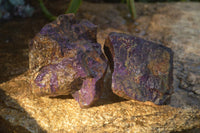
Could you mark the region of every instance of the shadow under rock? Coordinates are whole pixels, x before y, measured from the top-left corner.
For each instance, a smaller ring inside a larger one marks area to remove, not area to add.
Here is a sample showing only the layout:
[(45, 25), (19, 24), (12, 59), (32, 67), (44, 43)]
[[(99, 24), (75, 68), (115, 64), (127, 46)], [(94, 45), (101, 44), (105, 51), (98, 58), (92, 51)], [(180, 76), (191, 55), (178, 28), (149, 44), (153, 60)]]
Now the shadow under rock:
[(51, 96), (48, 98), (54, 99), (58, 99), (56, 98), (61, 99), (72, 99), (74, 98), (70, 95), (61, 95), (57, 96), (53, 96), (55, 97)]
[(112, 88), (112, 75), (113, 67), (112, 67), (113, 65), (111, 61), (110, 64), (111, 62), (110, 69), (108, 69), (107, 74), (106, 72), (104, 83), (105, 81), (104, 88), (102, 91), (102, 94), (99, 100), (94, 103), (93, 107), (95, 107), (103, 105), (111, 104), (120, 102), (124, 101), (128, 101), (128, 100), (118, 96), (117, 95), (113, 93)]
[(181, 131), (173, 131), (169, 133), (200, 133), (200, 128), (192, 128), (194, 129), (189, 129)]
[[(42, 133), (46, 133), (46, 131), (41, 128), (33, 117), (32, 117), (18, 104), (16, 100), (7, 95), (6, 95), (5, 91), (0, 88), (0, 109), (1, 107), (0, 114), (0, 133), (29, 133), (33, 132)], [(9, 121), (15, 121), (14, 123), (10, 123)], [(25, 125), (28, 125), (27, 129), (26, 127), (25, 129)], [(18, 124), (17, 123), (17, 122), (22, 122)], [(24, 127), (22, 126), (23, 124), (24, 126)]]
[(114, 94), (111, 94), (106, 97), (103, 97), (98, 100), (93, 106), (94, 107), (96, 107), (109, 104), (117, 103), (125, 101), (129, 101), (128, 100), (120, 97)]
[[(90, 106), (88, 107), (83, 107), (86, 108), (96, 107), (98, 106), (110, 104), (116, 103), (124, 101), (128, 101), (127, 100), (118, 96), (113, 93), (111, 88), (112, 84), (112, 72), (114, 68), (112, 66), (114, 65), (112, 61), (111, 64), (109, 68), (108, 68), (103, 80), (104, 80), (104, 84), (102, 89), (100, 93), (101, 93), (101, 94), (100, 98), (96, 101)], [(72, 95), (60, 95), (58, 96), (48, 97), (54, 99), (56, 98), (61, 99), (73, 99)], [(75, 86), (79, 88), (75, 88), (73, 89), (79, 90), (81, 89), (82, 83), (78, 82), (75, 81), (72, 86)], [(95, 84), (98, 86), (102, 86), (101, 85), (97, 85), (100, 83)], [(110, 55), (109, 57), (111, 58)], [(80, 84), (78, 85), (75, 84)]]
[[(88, 107), (84, 107), (87, 108), (96, 107), (98, 106), (110, 104), (116, 103), (124, 101), (127, 101), (127, 99), (122, 98), (118, 96), (113, 93), (111, 88), (112, 80), (112, 74), (111, 76), (109, 72), (107, 75), (107, 80), (104, 86), (104, 90), (103, 88), (101, 96), (92, 106)], [(61, 95), (57, 96), (51, 96), (48, 98), (54, 99), (58, 98), (59, 99), (73, 99), (72, 95)]]
[[(103, 105), (111, 104), (124, 101), (128, 101), (127, 100), (120, 97), (111, 92), (111, 89), (110, 92), (108, 94), (104, 94), (108, 92), (109, 91), (104, 92), (102, 97), (97, 101), (96, 100), (96, 104), (95, 102), (91, 107), (95, 107)], [(55, 99), (73, 99), (72, 95), (61, 95), (57, 96), (51, 96), (48, 98)], [(86, 108), (88, 108), (87, 106)]]

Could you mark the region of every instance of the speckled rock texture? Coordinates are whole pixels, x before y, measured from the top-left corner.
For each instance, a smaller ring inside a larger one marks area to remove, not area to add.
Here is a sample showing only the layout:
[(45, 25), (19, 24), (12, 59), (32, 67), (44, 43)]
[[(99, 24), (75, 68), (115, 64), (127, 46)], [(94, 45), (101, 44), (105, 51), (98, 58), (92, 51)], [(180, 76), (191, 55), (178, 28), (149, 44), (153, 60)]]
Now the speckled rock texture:
[(164, 132), (169, 133), (175, 131), (181, 131), (193, 129), (200, 131), (198, 128), (200, 128), (200, 112), (198, 109), (192, 108), (183, 109), (179, 108), (174, 108), (167, 105), (158, 106), (150, 102), (140, 102), (135, 100), (123, 101), (114, 101), (114, 99), (102, 99), (96, 103), (94, 107), (89, 108), (85, 109), (80, 108), (79, 104), (73, 99), (69, 98), (59, 98), (39, 97), (35, 97), (24, 92), (30, 85), (29, 80), (29, 76), (26, 72), (25, 74), (17, 77), (16, 78), (2, 84), (0, 84), (0, 116), (14, 126), (22, 127), (28, 131), (34, 133), (39, 133), (43, 132), (54, 133), (77, 132), (91, 133), (94, 132), (100, 133), (111, 132), (123, 132), (123, 133), (127, 132), (144, 133), (148, 132), (151, 133), (157, 133)]
[(113, 33), (110, 33), (105, 43), (104, 49), (108, 55), (110, 62), (111, 70), (113, 70), (112, 79), (112, 88), (113, 92), (121, 97), (128, 99), (133, 99), (141, 101), (151, 101), (158, 105), (164, 104), (168, 101), (169, 103), (170, 96), (173, 91), (172, 87), (173, 75), (172, 71), (173, 69), (173, 53), (171, 49), (145, 40), (141, 38), (119, 33)]
[(82, 20), (80, 21), (76, 20), (74, 14), (60, 15), (55, 21), (44, 26), (40, 32), (33, 39), (30, 44), (29, 63), (29, 68), (32, 75), (31, 84), (31, 89), (33, 94), (45, 96), (46, 95), (52, 96), (73, 94), (72, 95), (79, 103), (81, 107), (86, 107), (90, 106), (100, 97), (101, 91), (103, 87), (103, 81), (104, 77), (107, 67), (107, 61), (105, 57), (101, 51), (101, 45), (96, 42), (97, 26), (86, 20)]
[[(136, 36), (141, 36), (147, 40), (152, 40), (171, 48), (174, 53), (174, 69), (173, 73), (174, 79), (173, 83), (174, 91), (171, 98), (171, 103), (168, 105), (157, 106), (149, 102), (141, 102), (134, 100), (125, 101), (121, 100), (116, 101), (112, 99), (100, 99), (93, 107), (86, 109), (82, 109), (79, 105), (73, 98), (61, 96), (56, 98), (42, 97), (38, 97), (28, 94), (26, 90), (30, 87), (30, 75), (24, 74), (17, 77), (17, 75), (21, 74), (28, 70), (28, 54), (27, 43), (41, 28), (47, 22), (42, 15), (38, 14), (32, 18), (14, 21), (8, 21), (5, 23), (1, 23), (0, 30), (0, 83), (0, 133), (5, 128), (5, 133), (9, 133), (7, 130), (15, 129), (15, 133), (69, 133), (73, 132), (86, 133), (113, 133), (171, 133), (200, 133), (200, 94), (198, 93), (200, 89), (199, 77), (200, 73), (200, 33), (200, 3), (196, 2), (164, 3), (136, 3), (136, 9), (139, 17), (133, 22), (128, 20), (128, 9), (126, 4), (90, 3), (83, 2), (77, 15), (81, 18), (89, 20), (100, 27), (97, 36), (98, 42), (103, 46), (105, 39), (110, 32), (122, 32)], [(66, 10), (66, 0), (62, 3), (55, 1), (50, 1), (57, 5), (61, 5), (58, 11), (62, 12)], [(49, 9), (55, 11), (55, 7)], [(15, 49), (14, 53), (11, 48)]]

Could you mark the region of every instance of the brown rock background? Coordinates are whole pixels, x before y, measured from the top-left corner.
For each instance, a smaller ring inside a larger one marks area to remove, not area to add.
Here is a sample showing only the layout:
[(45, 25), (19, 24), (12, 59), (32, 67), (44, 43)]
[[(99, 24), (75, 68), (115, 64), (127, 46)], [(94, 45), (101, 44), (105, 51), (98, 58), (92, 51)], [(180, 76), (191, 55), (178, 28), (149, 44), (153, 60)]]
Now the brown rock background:
[[(166, 3), (148, 4), (136, 3), (137, 12), (139, 17), (135, 22), (131, 21), (129, 17), (126, 5), (118, 4), (99, 4), (83, 3), (77, 15), (80, 18), (84, 18), (88, 19), (94, 23), (99, 25), (98, 35), (98, 42), (102, 45), (107, 34), (113, 31), (119, 32), (123, 32), (138, 36), (157, 42), (161, 42), (166, 46), (171, 48), (174, 52), (174, 87), (175, 91), (172, 97), (170, 105), (162, 106), (156, 106), (148, 102), (143, 103), (131, 100), (127, 101), (119, 99), (101, 99), (94, 107), (87, 109), (80, 109), (78, 103), (73, 99), (63, 96), (55, 98), (39, 97), (41, 98), (31, 96), (28, 91), (29, 85), (28, 64), (28, 43), (43, 26), (47, 21), (38, 9), (35, 15), (31, 18), (23, 20), (18, 19), (11, 21), (1, 23), (0, 30), (0, 82), (3, 82), (0, 85), (0, 132), (80, 132), (170, 132), (180, 131), (191, 132), (200, 132), (200, 96), (199, 92), (200, 88), (200, 50), (200, 16), (199, 12), (200, 3)], [(56, 3), (52, 2), (49, 6), (51, 10), (59, 14), (66, 8), (65, 1), (60, 1)], [(58, 9), (55, 5), (60, 6)], [(20, 74), (21, 76), (15, 77)]]

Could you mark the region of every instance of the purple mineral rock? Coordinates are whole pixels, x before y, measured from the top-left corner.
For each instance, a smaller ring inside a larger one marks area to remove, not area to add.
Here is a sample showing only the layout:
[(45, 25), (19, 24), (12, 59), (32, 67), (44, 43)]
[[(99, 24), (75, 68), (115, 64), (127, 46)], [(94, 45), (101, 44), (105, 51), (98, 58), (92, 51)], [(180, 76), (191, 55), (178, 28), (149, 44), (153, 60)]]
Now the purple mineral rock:
[(34, 94), (39, 95), (47, 95), (51, 96), (72, 94), (72, 95), (79, 103), (81, 107), (87, 107), (92, 105), (100, 96), (103, 84), (103, 80), (107, 69), (107, 60), (101, 51), (101, 45), (96, 42), (97, 26), (86, 20), (77, 21), (73, 14), (59, 16), (56, 20), (49, 24), (45, 25), (42, 29), (34, 38), (30, 43), (29, 62), (29, 66), (31, 74), (31, 89)]
[(151, 101), (157, 104), (163, 104), (167, 103), (173, 90), (172, 88), (172, 84), (173, 54), (170, 48), (165, 47), (161, 45), (158, 45), (152, 42), (146, 41), (140, 38), (124, 34), (116, 33), (110, 33), (108, 37), (105, 42), (104, 50), (108, 58), (110, 63), (110, 67), (113, 73), (112, 76), (112, 89), (114, 93), (121, 97), (128, 99), (133, 99), (141, 101)]

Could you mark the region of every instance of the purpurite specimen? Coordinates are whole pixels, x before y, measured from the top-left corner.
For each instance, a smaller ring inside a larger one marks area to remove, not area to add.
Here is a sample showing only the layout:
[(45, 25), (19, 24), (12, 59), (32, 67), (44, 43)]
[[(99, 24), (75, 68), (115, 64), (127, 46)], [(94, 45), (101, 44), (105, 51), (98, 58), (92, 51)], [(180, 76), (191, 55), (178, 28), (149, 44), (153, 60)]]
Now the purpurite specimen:
[(156, 44), (152, 42), (146, 41), (140, 38), (134, 37), (129, 35), (117, 33), (110, 33), (108, 37), (105, 42), (104, 50), (108, 57), (109, 58), (111, 70), (113, 71), (112, 78), (112, 89), (114, 93), (121, 97), (128, 99), (133, 99), (141, 101), (151, 101), (157, 104), (163, 104), (167, 103), (172, 93), (172, 85), (173, 77), (172, 73), (173, 67), (173, 54), (170, 48), (165, 47), (161, 45)]
[(66, 95), (70, 94), (77, 100), (81, 107), (88, 107), (94, 104), (101, 96), (103, 91), (103, 95), (110, 97), (115, 96), (107, 94), (111, 92), (111, 81), (112, 83), (112, 91), (117, 95), (126, 99), (133, 99), (141, 101), (151, 101), (157, 104), (165, 104), (168, 102), (173, 90), (172, 85), (173, 53), (169, 48), (135, 37), (124, 34), (116, 33), (110, 33), (105, 42), (104, 48), (104, 52), (107, 58), (104, 55), (101, 50), (101, 45), (96, 42), (97, 26), (86, 20), (77, 21), (73, 14), (60, 15), (55, 21), (44, 26), (40, 32), (33, 39), (30, 44), (29, 61), (29, 65), (31, 76), (31, 89), (32, 93), (42, 96), (49, 96)]
[(107, 68), (107, 60), (103, 54), (101, 50), (101, 45), (96, 42), (97, 26), (86, 20), (77, 21), (73, 14), (59, 16), (56, 20), (49, 24), (45, 25), (42, 29), (34, 38), (30, 43), (29, 64), (31, 74), (32, 72), (31, 81), (31, 89), (33, 94), (40, 95), (47, 95), (51, 96), (64, 95), (72, 94), (72, 95), (79, 103), (81, 107), (86, 107), (90, 106), (100, 97), (103, 86), (103, 81)]

